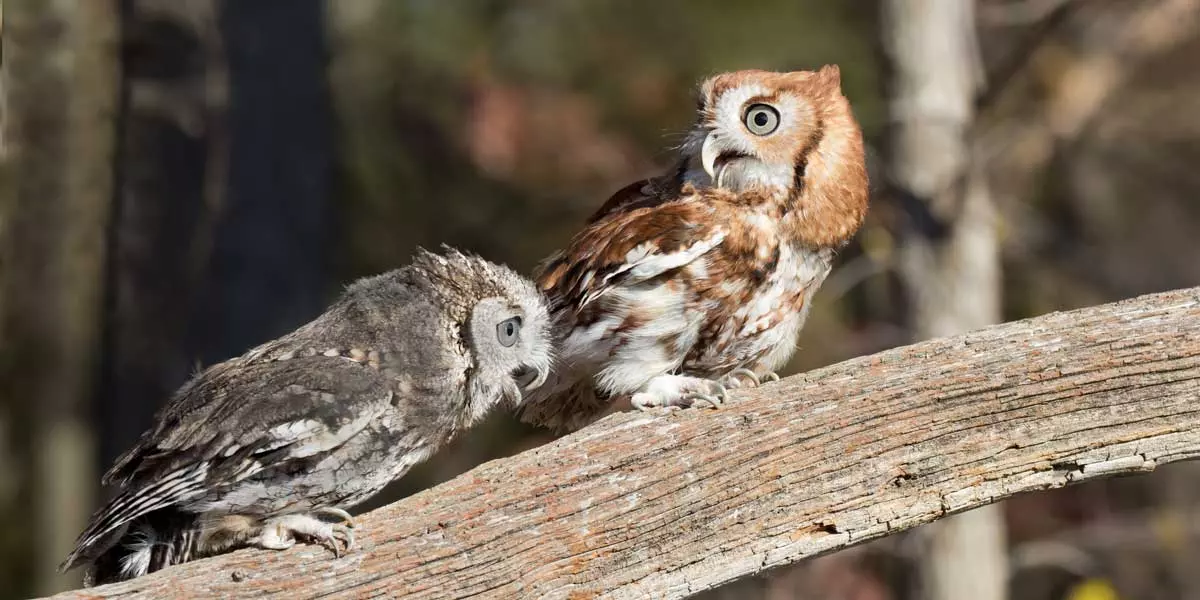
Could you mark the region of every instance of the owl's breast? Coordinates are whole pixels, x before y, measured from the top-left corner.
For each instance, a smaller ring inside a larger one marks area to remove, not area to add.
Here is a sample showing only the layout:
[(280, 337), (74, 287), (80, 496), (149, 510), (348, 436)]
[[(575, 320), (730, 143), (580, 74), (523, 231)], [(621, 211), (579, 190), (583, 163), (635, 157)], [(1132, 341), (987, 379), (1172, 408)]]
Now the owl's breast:
[(743, 264), (733, 270), (738, 276), (724, 278), (720, 283), (699, 289), (702, 302), (710, 307), (700, 337), (683, 364), (685, 371), (711, 376), (721, 375), (737, 367), (776, 369), (790, 357), (808, 312), (813, 295), (830, 270), (831, 258), (827, 252), (811, 250), (786, 243), (771, 243), (758, 246), (752, 255), (743, 255)]

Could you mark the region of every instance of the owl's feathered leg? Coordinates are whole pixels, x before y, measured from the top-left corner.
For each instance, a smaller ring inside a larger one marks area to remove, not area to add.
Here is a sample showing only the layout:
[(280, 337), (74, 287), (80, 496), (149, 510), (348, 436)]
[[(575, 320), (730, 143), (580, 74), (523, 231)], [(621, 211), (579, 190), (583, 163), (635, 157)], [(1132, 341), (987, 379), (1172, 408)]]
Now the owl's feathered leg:
[(333, 514), (343, 516), (328, 509), (320, 509), (311, 513), (289, 514), (270, 518), (265, 522), (261, 534), (252, 542), (257, 546), (268, 549), (284, 550), (294, 546), (297, 537), (304, 538), (320, 544), (331, 550), (339, 558), (343, 552), (348, 552), (354, 548), (354, 536), (352, 528), (344, 522), (340, 523), (329, 523), (318, 518), (316, 514)]
[(643, 411), (653, 408), (686, 408), (701, 405), (706, 405), (717, 408), (724, 403), (727, 392), (726, 387), (719, 382), (703, 378), (678, 375), (660, 375), (653, 378), (637, 392), (632, 395), (631, 402), (632, 406)]

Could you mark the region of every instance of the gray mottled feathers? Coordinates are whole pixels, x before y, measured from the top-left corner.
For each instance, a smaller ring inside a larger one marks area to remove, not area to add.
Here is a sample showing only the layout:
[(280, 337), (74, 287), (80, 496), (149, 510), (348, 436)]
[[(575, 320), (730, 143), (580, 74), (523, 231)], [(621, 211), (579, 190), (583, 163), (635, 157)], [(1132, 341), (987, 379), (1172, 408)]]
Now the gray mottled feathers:
[[(90, 561), (120, 541), (131, 521), (166, 508), (209, 517), (229, 514), (266, 516), (326, 507), (349, 507), (361, 502), (423, 460), (498, 401), (521, 394), (507, 373), (526, 368), (548, 371), (549, 353), (545, 310), (531, 284), (505, 268), (448, 249), (445, 257), (422, 251), (408, 267), (354, 283), (326, 313), (292, 333), (203, 371), (180, 389), (156, 417), (156, 425), (104, 475), (104, 483), (120, 486), (121, 492), (94, 516), (62, 568)], [(477, 304), (491, 297), (525, 315), (529, 365), (508, 364), (498, 382), (481, 383), (480, 359), (466, 333)]]

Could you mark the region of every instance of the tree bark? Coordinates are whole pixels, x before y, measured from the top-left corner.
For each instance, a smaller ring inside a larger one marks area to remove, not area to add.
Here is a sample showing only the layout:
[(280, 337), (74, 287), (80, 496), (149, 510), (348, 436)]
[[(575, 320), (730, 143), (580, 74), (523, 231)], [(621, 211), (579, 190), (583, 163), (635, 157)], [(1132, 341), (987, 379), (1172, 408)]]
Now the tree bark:
[(59, 598), (194, 598), (277, 595), (292, 598), (389, 596), (412, 597), (679, 598), (773, 568), (894, 533), (1018, 493), (1059, 487), (1101, 477), (1149, 471), (1162, 464), (1200, 456), (1200, 288), (1191, 288), (991, 327), (962, 336), (934, 340), (855, 359), (738, 394), (726, 409), (616, 414), (578, 432), (512, 458), (489, 462), (451, 481), (360, 517), (357, 550), (338, 560), (317, 546), (299, 546), (286, 552), (245, 550), (168, 569), (129, 582), (63, 594)]

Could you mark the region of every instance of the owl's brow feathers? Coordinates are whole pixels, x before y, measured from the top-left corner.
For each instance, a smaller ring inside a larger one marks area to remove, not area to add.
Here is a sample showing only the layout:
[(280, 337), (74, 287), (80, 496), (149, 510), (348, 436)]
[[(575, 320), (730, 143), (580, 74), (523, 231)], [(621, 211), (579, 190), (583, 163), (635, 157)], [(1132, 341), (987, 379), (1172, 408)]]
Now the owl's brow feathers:
[(410, 283), (439, 298), (455, 322), (462, 323), (468, 319), (472, 308), (478, 300), (490, 297), (506, 297), (508, 292), (499, 281), (497, 273), (490, 269), (484, 261), (477, 256), (466, 254), (448, 248), (444, 250), (449, 258), (420, 249), (411, 262), (412, 269), (408, 279)]

